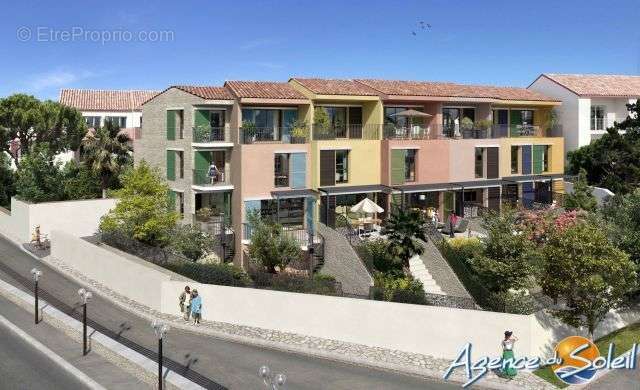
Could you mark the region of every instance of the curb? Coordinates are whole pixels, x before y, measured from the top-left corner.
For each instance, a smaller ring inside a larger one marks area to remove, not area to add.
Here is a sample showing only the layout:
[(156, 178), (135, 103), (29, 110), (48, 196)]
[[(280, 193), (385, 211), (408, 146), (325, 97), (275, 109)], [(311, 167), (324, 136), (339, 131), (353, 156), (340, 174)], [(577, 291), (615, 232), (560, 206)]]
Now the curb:
[(62, 369), (71, 375), (76, 379), (91, 389), (100, 390), (107, 390), (88, 376), (37, 340), (22, 330), (3, 316), (0, 314), (0, 325), (3, 326), (18, 337), (43, 354)]

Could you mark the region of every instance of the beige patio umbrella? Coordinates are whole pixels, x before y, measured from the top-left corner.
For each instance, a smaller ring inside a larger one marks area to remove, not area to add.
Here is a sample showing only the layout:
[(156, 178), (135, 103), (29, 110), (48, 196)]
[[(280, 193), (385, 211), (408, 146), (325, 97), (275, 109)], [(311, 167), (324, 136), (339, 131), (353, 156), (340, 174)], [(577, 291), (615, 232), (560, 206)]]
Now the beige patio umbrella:
[(408, 128), (409, 132), (411, 130), (413, 121), (411, 120), (415, 117), (426, 118), (434, 116), (414, 109), (407, 109), (409, 110), (404, 110), (390, 115), (390, 116), (395, 117), (404, 117), (408, 118)]
[(368, 198), (365, 198), (357, 204), (351, 207), (350, 211), (356, 213), (372, 214), (376, 214), (375, 216), (377, 219), (377, 213), (381, 213), (384, 212), (384, 209)]

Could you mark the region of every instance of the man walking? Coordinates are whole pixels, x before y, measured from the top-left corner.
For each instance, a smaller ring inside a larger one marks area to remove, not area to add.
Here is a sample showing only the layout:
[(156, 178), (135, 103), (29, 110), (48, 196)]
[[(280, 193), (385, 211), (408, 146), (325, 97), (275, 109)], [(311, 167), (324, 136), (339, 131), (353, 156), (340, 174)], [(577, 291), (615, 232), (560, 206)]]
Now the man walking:
[(185, 321), (189, 321), (189, 319), (191, 312), (191, 304), (192, 296), (191, 291), (189, 286), (187, 285), (180, 295), (179, 298), (179, 305), (181, 313), (183, 313), (183, 317)]

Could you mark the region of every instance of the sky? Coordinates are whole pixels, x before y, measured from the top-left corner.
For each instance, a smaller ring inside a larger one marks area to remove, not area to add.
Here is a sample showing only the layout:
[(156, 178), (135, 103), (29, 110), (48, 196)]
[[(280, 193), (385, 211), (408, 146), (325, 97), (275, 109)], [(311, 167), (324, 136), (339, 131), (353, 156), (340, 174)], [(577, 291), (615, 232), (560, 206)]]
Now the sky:
[(263, 80), (286, 81), (291, 77), (358, 78), (447, 81), (496, 85), (526, 86), (541, 73), (587, 73), (640, 74), (640, 8), (637, 1), (546, 0), (512, 1), (397, 0), (233, 1), (176, 0), (42, 1), (4, 1), (0, 35), (0, 97), (19, 92), (32, 94), (43, 99), (58, 99), (60, 88), (125, 89), (161, 89), (177, 84), (220, 85), (226, 80)]

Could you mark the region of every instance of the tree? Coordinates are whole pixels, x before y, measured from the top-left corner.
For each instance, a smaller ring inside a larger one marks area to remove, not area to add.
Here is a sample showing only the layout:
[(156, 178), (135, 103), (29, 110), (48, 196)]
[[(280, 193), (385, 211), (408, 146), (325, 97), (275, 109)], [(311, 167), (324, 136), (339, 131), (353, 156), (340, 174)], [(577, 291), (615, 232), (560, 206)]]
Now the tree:
[[(640, 121), (639, 117), (640, 111), (640, 102), (635, 103), (626, 105), (631, 115), (625, 120), (615, 124), (600, 138), (587, 145), (568, 153), (569, 166), (568, 171), (573, 174), (577, 174), (582, 169), (586, 169), (588, 181), (594, 185), (607, 188), (616, 193), (629, 193), (640, 184)], [(620, 134), (623, 129), (627, 134)]]
[(601, 214), (603, 219), (613, 227), (609, 230), (609, 234), (613, 242), (621, 249), (629, 254), (631, 260), (636, 264), (640, 266), (640, 188), (626, 195), (617, 194), (613, 197), (603, 206)]
[(100, 180), (94, 172), (83, 163), (79, 163), (73, 160), (66, 163), (62, 170), (64, 194), (65, 199), (92, 199), (99, 198), (101, 194)]
[(576, 224), (564, 230), (553, 233), (543, 249), (544, 270), (540, 278), (540, 283), (544, 292), (553, 297), (561, 297), (566, 301), (565, 307), (554, 311), (554, 315), (570, 326), (578, 327), (586, 326), (592, 339), (595, 329), (609, 311), (623, 306), (629, 293), (637, 287), (636, 266), (624, 252), (614, 246), (608, 239), (601, 226), (590, 219)]
[(213, 251), (215, 242), (213, 238), (196, 227), (191, 225), (187, 225), (177, 227), (172, 237), (171, 247), (188, 258), (195, 261), (201, 258), (208, 253)]
[(47, 143), (42, 143), (34, 146), (31, 153), (23, 157), (22, 162), (17, 171), (16, 193), (18, 197), (24, 200), (34, 202), (39, 202), (58, 201), (64, 199), (63, 175), (60, 169), (60, 164), (55, 162), (54, 158), (55, 156), (49, 148)]
[(10, 207), (11, 199), (12, 196), (15, 195), (15, 174), (11, 168), (10, 164), (9, 159), (4, 152), (0, 151), (0, 207)]
[(17, 166), (19, 167), (18, 152), (10, 149), (8, 142), (17, 138), (20, 144), (19, 152), (23, 155), (30, 153), (34, 145), (40, 143), (47, 143), (50, 151), (54, 155), (66, 150), (76, 150), (79, 146), (79, 140), (84, 136), (86, 126), (81, 114), (78, 110), (52, 101), (41, 101), (30, 95), (22, 94), (16, 94), (0, 100), (0, 141), (2, 148), (10, 154)]
[(400, 260), (406, 272), (409, 268), (409, 261), (413, 256), (423, 254), (424, 248), (417, 239), (426, 241), (425, 227), (426, 221), (423, 215), (418, 210), (405, 210), (401, 208), (388, 218), (382, 229), (381, 234), (387, 237), (390, 244), (390, 253)]
[(271, 221), (267, 221), (260, 217), (258, 213), (252, 213), (247, 216), (251, 230), (251, 242), (249, 246), (249, 255), (256, 263), (266, 268), (269, 273), (276, 273), (276, 266), (282, 271), (292, 261), (302, 257), (302, 252), (300, 246), (296, 240), (284, 233), (282, 226)]
[(505, 208), (500, 212), (491, 212), (485, 215), (483, 221), (483, 226), (487, 231), (487, 237), (482, 239), (485, 248), (482, 254), (474, 257), (471, 262), (472, 266), (480, 276), (488, 290), (493, 292), (502, 293), (512, 289), (518, 290), (526, 287), (530, 284), (536, 264), (535, 243), (529, 239), (527, 232), (520, 230), (518, 226), (518, 215), (514, 209)]
[(565, 195), (564, 203), (564, 207), (569, 210), (575, 210), (579, 209), (591, 212), (597, 210), (597, 201), (592, 193), (592, 189), (588, 186), (587, 179), (587, 171), (582, 167), (579, 172), (578, 178), (573, 188), (573, 192)]
[(126, 134), (119, 133), (119, 128), (115, 127), (108, 121), (105, 126), (87, 134), (83, 140), (82, 144), (84, 151), (83, 157), (85, 162), (100, 178), (103, 199), (107, 197), (107, 190), (112, 179), (127, 167), (131, 165), (131, 148), (128, 143), (129, 139)]
[(117, 205), (102, 218), (100, 224), (100, 231), (106, 233), (119, 233), (153, 246), (165, 246), (170, 242), (172, 233), (179, 218), (177, 213), (169, 210), (168, 193), (170, 188), (161, 178), (159, 172), (149, 167), (146, 162), (142, 161), (137, 168), (131, 168), (124, 173), (121, 178), (124, 187), (114, 193), (119, 200)]

